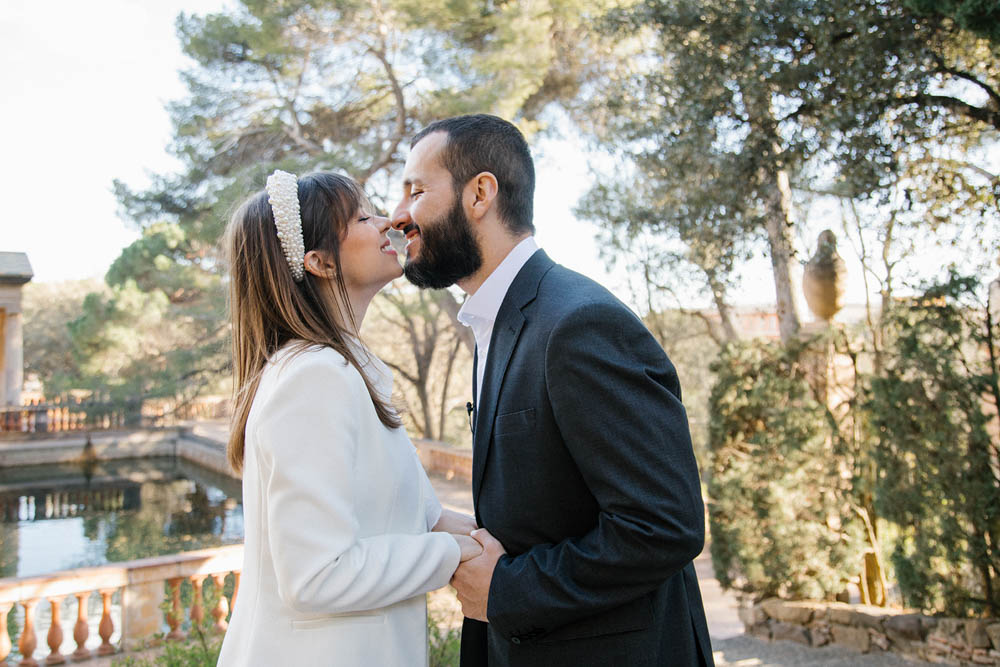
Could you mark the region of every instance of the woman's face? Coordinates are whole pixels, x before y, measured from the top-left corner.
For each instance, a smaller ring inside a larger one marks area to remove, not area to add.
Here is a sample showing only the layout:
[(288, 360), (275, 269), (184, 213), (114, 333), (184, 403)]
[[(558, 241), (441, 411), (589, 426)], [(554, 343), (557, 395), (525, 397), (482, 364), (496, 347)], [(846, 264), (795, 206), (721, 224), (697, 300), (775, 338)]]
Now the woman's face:
[(356, 293), (376, 292), (388, 283), (402, 275), (402, 268), (386, 234), (391, 225), (388, 218), (375, 215), (367, 206), (363, 206), (348, 224), (346, 236), (341, 242), (340, 259), (343, 281), (349, 294)]

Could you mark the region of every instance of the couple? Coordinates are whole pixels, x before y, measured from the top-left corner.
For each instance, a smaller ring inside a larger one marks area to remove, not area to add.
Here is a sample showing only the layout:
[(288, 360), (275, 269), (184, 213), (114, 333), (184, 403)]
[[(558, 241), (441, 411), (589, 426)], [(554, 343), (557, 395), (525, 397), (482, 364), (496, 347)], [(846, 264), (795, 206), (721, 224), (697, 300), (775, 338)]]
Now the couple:
[[(419, 666), (427, 663), (425, 593), (452, 583), (463, 606), (462, 666), (712, 666), (708, 632), (692, 560), (703, 549), (705, 512), (676, 371), (641, 321), (601, 286), (552, 262), (533, 240), (534, 169), (527, 143), (514, 125), (493, 116), (471, 115), (434, 122), (415, 136), (404, 170), (403, 196), (390, 221), (375, 214), (358, 184), (343, 176), (319, 172), (300, 179), (280, 171), (236, 212), (227, 230), (236, 391), (229, 459), (243, 475), (246, 552), (241, 583), (219, 665)], [(405, 276), (420, 288), (458, 285), (469, 295), (458, 316), (475, 334), (473, 517), (442, 509), (390, 401), (393, 380), (387, 367), (367, 351), (357, 334), (371, 299), (402, 271), (385, 234), (391, 225), (407, 236)]]

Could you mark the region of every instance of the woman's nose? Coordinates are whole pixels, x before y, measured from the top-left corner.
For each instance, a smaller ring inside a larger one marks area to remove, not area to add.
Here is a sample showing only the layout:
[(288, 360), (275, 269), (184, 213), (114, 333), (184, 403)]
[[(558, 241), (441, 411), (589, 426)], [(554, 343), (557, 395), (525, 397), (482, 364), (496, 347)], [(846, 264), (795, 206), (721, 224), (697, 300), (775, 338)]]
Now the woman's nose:
[(373, 221), (376, 228), (380, 234), (385, 232), (392, 226), (389, 217), (379, 216), (375, 215), (377, 216), (373, 216)]

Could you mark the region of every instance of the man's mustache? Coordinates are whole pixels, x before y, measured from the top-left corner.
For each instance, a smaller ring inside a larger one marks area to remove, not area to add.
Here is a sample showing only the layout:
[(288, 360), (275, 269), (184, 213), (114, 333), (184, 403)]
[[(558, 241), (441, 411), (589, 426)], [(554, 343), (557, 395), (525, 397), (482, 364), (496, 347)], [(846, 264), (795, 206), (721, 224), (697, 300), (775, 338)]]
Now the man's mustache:
[(404, 237), (412, 231), (416, 231), (419, 233), (420, 230), (418, 224), (411, 222), (406, 225), (400, 230)]

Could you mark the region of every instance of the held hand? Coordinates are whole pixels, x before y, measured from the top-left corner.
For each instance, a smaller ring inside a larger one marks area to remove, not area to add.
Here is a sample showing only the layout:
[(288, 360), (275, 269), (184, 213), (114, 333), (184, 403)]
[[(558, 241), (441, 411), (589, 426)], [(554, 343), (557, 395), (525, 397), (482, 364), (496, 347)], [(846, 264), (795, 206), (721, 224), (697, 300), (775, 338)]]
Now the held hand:
[(471, 536), (482, 546), (483, 552), (480, 556), (460, 564), (452, 578), (451, 583), (458, 593), (458, 599), (462, 605), (463, 615), (469, 618), (486, 622), (489, 591), (493, 573), (500, 556), (506, 553), (501, 543), (483, 528), (472, 532)]
[(483, 554), (483, 547), (479, 542), (468, 535), (456, 534), (452, 535), (458, 543), (461, 549), (461, 557), (460, 562), (464, 562)]
[(478, 527), (473, 516), (447, 509), (442, 509), (441, 515), (438, 521), (435, 525), (432, 530), (439, 532), (448, 532), (467, 536)]

